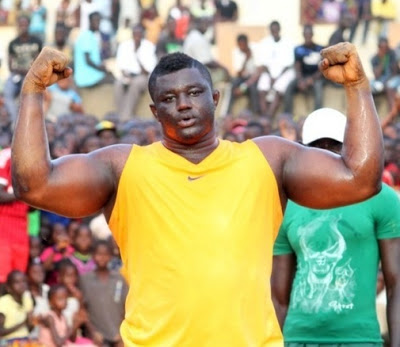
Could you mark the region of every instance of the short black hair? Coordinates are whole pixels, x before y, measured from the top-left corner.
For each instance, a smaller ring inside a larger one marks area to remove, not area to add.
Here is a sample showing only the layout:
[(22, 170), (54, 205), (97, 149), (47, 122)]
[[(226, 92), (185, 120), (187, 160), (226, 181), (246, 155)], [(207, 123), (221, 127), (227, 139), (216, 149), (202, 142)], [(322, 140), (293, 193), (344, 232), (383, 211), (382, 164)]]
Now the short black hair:
[(68, 290), (66, 286), (62, 284), (58, 284), (58, 283), (51, 286), (48, 292), (48, 299), (50, 300), (58, 290), (66, 290), (64, 291), (68, 292)]
[(157, 78), (165, 75), (179, 71), (183, 69), (190, 68), (196, 68), (208, 82), (211, 88), (213, 87), (211, 76), (207, 68), (201, 63), (197, 60), (185, 54), (180, 52), (168, 54), (162, 57), (152, 72), (149, 79), (148, 85), (148, 89), (151, 97), (154, 102), (154, 97)]
[(11, 286), (14, 281), (14, 280), (16, 276), (21, 274), (21, 275), (25, 276), (25, 273), (19, 270), (12, 270), (8, 275), (6, 281), (7, 285)]
[(237, 42), (242, 41), (248, 42), (248, 36), (245, 34), (239, 34), (237, 37)]
[(97, 252), (98, 248), (103, 247), (105, 247), (111, 256), (113, 255), (113, 248), (111, 244), (108, 240), (100, 239), (95, 242), (93, 248), (93, 254)]

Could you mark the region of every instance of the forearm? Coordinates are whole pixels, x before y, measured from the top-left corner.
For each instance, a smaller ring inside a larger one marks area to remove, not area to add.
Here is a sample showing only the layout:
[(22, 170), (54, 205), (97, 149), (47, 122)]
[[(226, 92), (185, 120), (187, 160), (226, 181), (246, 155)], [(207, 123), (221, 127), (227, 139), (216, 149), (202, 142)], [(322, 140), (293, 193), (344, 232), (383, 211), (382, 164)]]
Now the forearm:
[(367, 78), (354, 85), (345, 85), (346, 96), (347, 100), (347, 123), (342, 154), (342, 157), (346, 165), (351, 171), (352, 177), (360, 188), (373, 189), (374, 193), (380, 189), (382, 171), (383, 169), (383, 143), (380, 123), (377, 115), (374, 102), (370, 91), (369, 82)]
[(390, 341), (390, 346), (394, 347), (396, 346), (400, 346), (400, 290), (400, 286), (397, 285), (393, 287), (395, 288), (387, 289), (387, 318), (388, 326)]
[(33, 83), (27, 78), (24, 83), (20, 97), (21, 99), (21, 106), (19, 116), (17, 120), (13, 139), (12, 152), (12, 174), (14, 190), (17, 197), (27, 198), (34, 192), (33, 187), (37, 191), (49, 175), (51, 168), (50, 156), (47, 141), (47, 136), (45, 128), (43, 109), (44, 87), (40, 87)]
[(9, 328), (0, 328), (0, 337), (2, 337), (10, 334), (16, 331), (21, 328), (26, 324), (25, 322), (21, 322), (21, 323), (15, 325)]

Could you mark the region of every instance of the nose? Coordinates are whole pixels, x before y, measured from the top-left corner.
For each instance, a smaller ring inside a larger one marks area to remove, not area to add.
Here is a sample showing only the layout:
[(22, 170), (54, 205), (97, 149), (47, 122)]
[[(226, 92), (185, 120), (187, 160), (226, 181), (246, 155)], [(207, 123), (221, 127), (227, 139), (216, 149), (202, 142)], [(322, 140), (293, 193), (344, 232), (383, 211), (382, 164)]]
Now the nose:
[(177, 99), (177, 110), (179, 111), (183, 111), (192, 108), (191, 103), (190, 97), (184, 93), (180, 93)]

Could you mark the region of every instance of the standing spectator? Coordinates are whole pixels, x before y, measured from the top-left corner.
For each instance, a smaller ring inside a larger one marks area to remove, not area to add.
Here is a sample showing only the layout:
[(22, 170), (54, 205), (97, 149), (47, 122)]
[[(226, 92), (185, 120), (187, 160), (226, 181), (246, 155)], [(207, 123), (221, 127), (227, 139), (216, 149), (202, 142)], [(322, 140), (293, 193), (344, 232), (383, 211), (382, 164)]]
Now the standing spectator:
[(33, 325), (33, 315), (32, 317), (33, 302), (31, 297), (27, 291), (27, 282), (25, 274), (19, 270), (15, 270), (10, 272), (7, 278), (7, 289), (8, 293), (0, 298), (0, 341), (7, 346), (14, 344), (22, 343), (27, 341), (29, 337), (29, 331)]
[(82, 276), (80, 281), (84, 299), (88, 312), (90, 320), (97, 332), (101, 334), (103, 338), (103, 345), (111, 347), (117, 346), (117, 344), (121, 342), (121, 338), (119, 334), (119, 327), (123, 319), (125, 311), (124, 304), (127, 295), (128, 287), (123, 278), (117, 271), (109, 270), (109, 265), (112, 255), (112, 251), (110, 243), (104, 240), (96, 243), (94, 248), (93, 257), (96, 264), (96, 269)]
[(373, 0), (371, 9), (373, 18), (378, 21), (379, 26), (378, 33), (378, 37), (384, 36), (387, 37), (389, 24), (392, 21), (396, 18), (396, 3), (392, 0)]
[(346, 11), (342, 12), (339, 20), (337, 28), (332, 34), (329, 39), (328, 44), (328, 46), (334, 45), (338, 43), (343, 42), (349, 41), (348, 36), (349, 38), (349, 30), (353, 24), (354, 19), (350, 12)]
[(141, 23), (144, 29), (146, 39), (156, 45), (163, 27), (163, 21), (156, 7), (153, 3), (153, 5), (146, 9), (142, 10), (141, 19)]
[(258, 67), (257, 73), (246, 83), (251, 84), (259, 78), (257, 87), (259, 94), (260, 110), (262, 115), (272, 118), (274, 117), (289, 83), (294, 79), (295, 75), (293, 67), (294, 61), (294, 45), (287, 39), (281, 36), (280, 32), (281, 30), (280, 23), (276, 21), (272, 21), (269, 27), (270, 31), (270, 35), (265, 38), (259, 43), (259, 47), (256, 56), (256, 64)]
[(42, 49), (42, 41), (35, 36), (30, 35), (28, 30), (30, 22), (29, 17), (25, 16), (20, 16), (17, 21), (18, 29), (18, 36), (8, 44), (8, 55), (10, 75), (7, 80), (4, 87), (4, 97), (5, 105), (13, 121), (16, 119), (17, 113), (17, 108), (15, 98), (19, 95), (25, 76), (33, 61)]
[(155, 52), (155, 46), (143, 37), (144, 32), (142, 25), (135, 25), (132, 30), (132, 37), (129, 41), (125, 41), (120, 44), (117, 50), (116, 59), (116, 67), (119, 72), (121, 77), (115, 81), (114, 85), (115, 99), (115, 104), (119, 117), (124, 120), (130, 119), (135, 114), (139, 99), (147, 87), (148, 76), (155, 66), (157, 62), (157, 58)]
[(182, 0), (176, 0), (176, 4), (170, 8), (169, 12), (168, 13), (168, 17), (172, 17), (175, 21), (176, 22), (176, 26), (175, 33), (177, 38), (182, 40), (186, 37), (189, 27), (191, 16), (189, 8), (183, 4), (182, 5)]
[(235, 1), (231, 0), (216, 0), (215, 3), (216, 9), (216, 13), (215, 18), (217, 22), (236, 22), (238, 18), (238, 7)]
[(176, 21), (171, 16), (167, 20), (166, 25), (160, 36), (156, 46), (156, 54), (158, 59), (165, 55), (170, 53), (179, 52), (183, 50), (183, 40), (177, 37), (176, 32)]
[(31, 13), (29, 31), (30, 34), (35, 36), (40, 39), (42, 43), (46, 43), (46, 27), (47, 11), (46, 7), (42, 5), (42, 0), (32, 0)]
[(364, 26), (362, 36), (362, 44), (364, 45), (366, 42), (372, 16), (371, 9), (371, 0), (355, 0), (356, 12), (356, 16), (351, 27), (349, 41), (353, 43), (358, 26), (362, 22), (364, 22)]
[(100, 15), (98, 12), (94, 12), (89, 15), (89, 30), (82, 30), (75, 43), (74, 48), (74, 66), (75, 70), (74, 77), (77, 88), (93, 87), (105, 81), (107, 74), (107, 70), (101, 56), (101, 35), (99, 31)]
[(213, 0), (194, 0), (191, 2), (190, 11), (191, 15), (193, 19), (207, 18), (208, 22), (208, 23), (213, 22), (216, 11), (215, 5)]
[(13, 189), (11, 179), (11, 149), (8, 147), (0, 151), (0, 284), (5, 282), (8, 274), (13, 270), (18, 270), (25, 272), (27, 267), (29, 255), (29, 243), (28, 228), (27, 224), (28, 220), (28, 205), (20, 201), (16, 200)]
[(231, 112), (236, 97), (243, 95), (247, 96), (250, 102), (251, 109), (254, 113), (259, 114), (259, 102), (256, 82), (250, 85), (246, 83), (255, 72), (256, 68), (254, 58), (254, 45), (249, 44), (247, 35), (241, 33), (237, 38), (237, 45), (233, 52), (233, 64), (236, 75), (232, 82), (232, 90), (228, 109), (228, 113)]
[(313, 42), (313, 27), (310, 25), (305, 25), (303, 31), (304, 43), (301, 45), (296, 47), (294, 52), (295, 56), (295, 67), (296, 77), (288, 86), (284, 98), (284, 112), (293, 114), (293, 101), (295, 92), (308, 93), (311, 89), (314, 97), (314, 109), (318, 109), (322, 107), (323, 89), (323, 77), (319, 70), (318, 64), (320, 59), (320, 52), (324, 47)]
[[(349, 344), (360, 346), (381, 346), (381, 338), (375, 307), (378, 267), (380, 259), (388, 293), (388, 307), (392, 308), (387, 313), (392, 341), (391, 346), (400, 346), (400, 333), (398, 326), (400, 292), (398, 288), (400, 279), (400, 264), (398, 260), (400, 247), (400, 201), (395, 191), (384, 184), (381, 192), (375, 196), (362, 202), (333, 209), (318, 210), (304, 207), (289, 200), (285, 213), (284, 219), (274, 246), (274, 265), (271, 280), (274, 305), (283, 331), (285, 346), (314, 345), (326, 344), (339, 346)], [(302, 140), (305, 145), (330, 151), (337, 154), (341, 152), (346, 126), (346, 116), (335, 110), (324, 108), (315, 111), (308, 116), (303, 125)]]

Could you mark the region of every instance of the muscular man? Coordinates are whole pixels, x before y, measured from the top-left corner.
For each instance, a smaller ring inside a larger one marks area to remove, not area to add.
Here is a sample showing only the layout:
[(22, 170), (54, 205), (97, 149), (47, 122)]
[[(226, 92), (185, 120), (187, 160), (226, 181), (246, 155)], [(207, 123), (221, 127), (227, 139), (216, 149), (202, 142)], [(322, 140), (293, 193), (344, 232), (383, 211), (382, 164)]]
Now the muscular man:
[(322, 51), (321, 69), (325, 76), (337, 83), (343, 83), (348, 97), (348, 124), (341, 155), (306, 147), (281, 138), (262, 137), (239, 144), (218, 139), (214, 116), (219, 96), (204, 65), (182, 53), (175, 53), (162, 58), (150, 76), (149, 91), (153, 101), (151, 109), (162, 128), (163, 139), (149, 146), (115, 145), (86, 154), (66, 156), (52, 162), (48, 150), (42, 108), (43, 93), (47, 86), (72, 74), (62, 54), (46, 48), (33, 65), (25, 81), (22, 94), (22, 107), (15, 131), (12, 151), (14, 188), (19, 198), (34, 206), (72, 217), (85, 216), (103, 210), (121, 252), (124, 274), (130, 286), (121, 334), (126, 346), (193, 346), (201, 343), (210, 346), (282, 346), (282, 337), (271, 299), (269, 281), (272, 263), (272, 248), (288, 198), (301, 204), (317, 208), (325, 208), (352, 203), (366, 199), (380, 191), (383, 160), (382, 136), (368, 82), (354, 46), (346, 42)]

